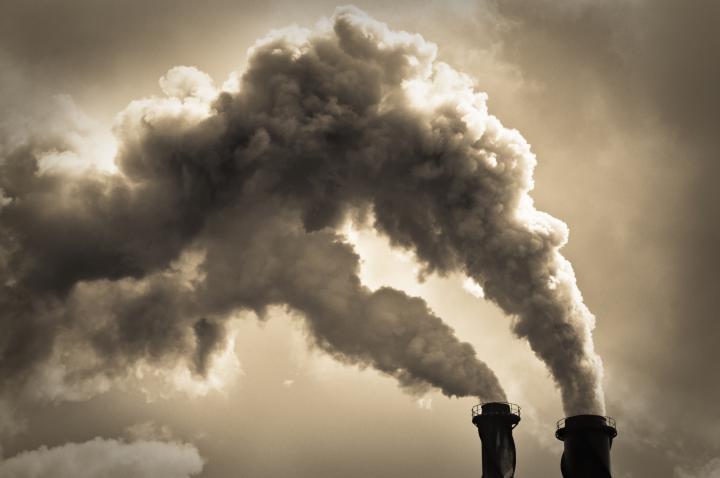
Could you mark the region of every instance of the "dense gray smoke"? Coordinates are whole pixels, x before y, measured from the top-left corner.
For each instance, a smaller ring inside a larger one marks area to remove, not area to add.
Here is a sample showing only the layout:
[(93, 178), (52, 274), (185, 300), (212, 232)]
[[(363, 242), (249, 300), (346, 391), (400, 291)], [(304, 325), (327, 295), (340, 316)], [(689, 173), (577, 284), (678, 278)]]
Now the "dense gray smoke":
[[(246, 68), (218, 91), (205, 74), (187, 66), (173, 69), (160, 81), (166, 96), (135, 101), (117, 118), (116, 133), (120, 144), (116, 175), (88, 169), (81, 174), (42, 170), (41, 152), (72, 149), (59, 138), (30, 137), (2, 150), (0, 178), (0, 263), (3, 336), (0, 340), (0, 374), (16, 380), (48, 359), (64, 334), (81, 334), (89, 340), (97, 357), (95, 373), (120, 373), (140, 360), (161, 365), (185, 359), (202, 375), (212, 366), (211, 358), (225, 340), (224, 322), (235, 310), (252, 309), (262, 316), (268, 306), (285, 305), (305, 316), (313, 343), (341, 360), (370, 366), (396, 377), (405, 387), (436, 386), (446, 394), (500, 400), (505, 396), (495, 376), (421, 300), (389, 288), (370, 291), (358, 279), (359, 257), (335, 231), (350, 218), (369, 221), (396, 246), (412, 250), (428, 272), (464, 271), (483, 287), (486, 296), (513, 317), (513, 328), (547, 364), (562, 392), (566, 413), (604, 413), (600, 360), (594, 352), (591, 335), (594, 319), (583, 303), (570, 264), (558, 253), (568, 237), (565, 224), (534, 208), (530, 196), (535, 159), (524, 139), (487, 113), (485, 95), (476, 91), (470, 79), (435, 59), (436, 47), (416, 35), (392, 31), (353, 8), (343, 8), (313, 31), (295, 28), (272, 33), (251, 48)], [(195, 250), (202, 259), (191, 278), (177, 264)]]

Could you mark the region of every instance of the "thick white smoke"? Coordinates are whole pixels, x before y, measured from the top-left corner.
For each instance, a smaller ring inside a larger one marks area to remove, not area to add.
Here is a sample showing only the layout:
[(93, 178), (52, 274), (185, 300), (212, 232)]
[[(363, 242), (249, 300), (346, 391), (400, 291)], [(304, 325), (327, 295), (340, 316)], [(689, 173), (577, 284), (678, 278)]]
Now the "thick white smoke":
[[(44, 322), (76, 324), (80, 287), (101, 287), (104, 325), (88, 328), (92, 343), (110, 365), (187, 357), (201, 374), (224, 337), (223, 319), (240, 308), (262, 313), (269, 306), (282, 303), (305, 314), (315, 344), (342, 360), (369, 365), (398, 378), (404, 385), (430, 384), (450, 395), (475, 395), (485, 399), (505, 399), (494, 375), (421, 300), (392, 289), (368, 290), (358, 280), (358, 257), (335, 231), (349, 218), (367, 219), (396, 246), (412, 250), (428, 272), (463, 271), (483, 288), (485, 296), (513, 317), (513, 328), (548, 366), (560, 388), (567, 413), (603, 413), (602, 367), (591, 340), (594, 319), (583, 303), (571, 266), (559, 253), (569, 234), (564, 223), (535, 209), (529, 194), (536, 160), (526, 141), (487, 112), (485, 93), (477, 91), (471, 79), (436, 59), (436, 47), (419, 36), (393, 30), (353, 8), (340, 8), (333, 17), (313, 30), (294, 28), (273, 33), (251, 47), (246, 68), (217, 91), (208, 76), (190, 67), (175, 68), (160, 83), (167, 96), (134, 101), (120, 116), (115, 130), (120, 144), (116, 175), (89, 173), (69, 184), (66, 177), (39, 173), (32, 148), (16, 148), (4, 159), (1, 188), (8, 203), (0, 210), (5, 279), (2, 300), (24, 326), (15, 328), (28, 346), (0, 344), (6, 368), (15, 370), (44, 359), (38, 350), (56, 338), (33, 336), (35, 328)], [(188, 249), (202, 250), (206, 256), (192, 285), (161, 279), (170, 264)]]

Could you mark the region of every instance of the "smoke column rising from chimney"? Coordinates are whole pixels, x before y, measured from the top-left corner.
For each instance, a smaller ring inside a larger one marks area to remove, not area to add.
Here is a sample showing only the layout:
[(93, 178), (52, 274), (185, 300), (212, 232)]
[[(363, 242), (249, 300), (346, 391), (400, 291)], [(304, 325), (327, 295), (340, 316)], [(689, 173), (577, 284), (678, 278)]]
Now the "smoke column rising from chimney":
[[(368, 221), (397, 247), (413, 250), (427, 273), (461, 271), (481, 285), (487, 297), (513, 318), (513, 329), (547, 365), (560, 388), (567, 414), (603, 413), (602, 366), (592, 344), (593, 317), (583, 303), (571, 265), (558, 252), (568, 238), (567, 226), (535, 208), (530, 195), (536, 161), (526, 141), (487, 112), (486, 95), (476, 90), (470, 78), (436, 59), (436, 46), (417, 35), (392, 30), (353, 7), (343, 7), (313, 30), (293, 28), (273, 32), (250, 49), (246, 68), (217, 91), (208, 76), (191, 67), (175, 67), (160, 81), (166, 96), (135, 101), (119, 116), (115, 131), (120, 143), (115, 176), (94, 173), (72, 180), (34, 171), (31, 146), (7, 153), (0, 187), (3, 193), (2, 217), (4, 301), (15, 309), (14, 315), (52, 323), (76, 284), (105, 280), (150, 281), (190, 247), (207, 252), (198, 283), (188, 290), (168, 284), (134, 289), (133, 309), (112, 301), (110, 326), (93, 333), (99, 355), (111, 351), (133, 360), (184, 355), (187, 348), (199, 370), (210, 366), (204, 355), (217, 349), (212, 342), (222, 340), (222, 328), (214, 325), (239, 307), (260, 312), (272, 304), (286, 304), (306, 315), (313, 342), (341, 359), (374, 366), (410, 386), (430, 384), (451, 395), (476, 395), (488, 400), (505, 400), (494, 374), (420, 300), (391, 289), (366, 290), (357, 279), (357, 255), (335, 232), (349, 218)], [(15, 330), (26, 342), (0, 348), (7, 368), (43, 360), (41, 349), (53, 336), (34, 337), (31, 328)], [(155, 301), (139, 298), (152, 290), (168, 307), (152, 309), (151, 322), (128, 321)], [(74, 321), (61, 313), (65, 325)]]

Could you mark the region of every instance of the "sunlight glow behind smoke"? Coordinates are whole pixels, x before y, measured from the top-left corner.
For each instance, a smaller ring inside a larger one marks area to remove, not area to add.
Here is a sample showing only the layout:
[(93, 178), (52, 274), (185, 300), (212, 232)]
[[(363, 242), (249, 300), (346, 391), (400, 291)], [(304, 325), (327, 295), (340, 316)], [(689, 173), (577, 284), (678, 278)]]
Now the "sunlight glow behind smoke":
[(464, 290), (465, 290), (477, 298), (484, 298), (484, 292), (481, 286), (470, 277), (466, 277), (462, 284)]

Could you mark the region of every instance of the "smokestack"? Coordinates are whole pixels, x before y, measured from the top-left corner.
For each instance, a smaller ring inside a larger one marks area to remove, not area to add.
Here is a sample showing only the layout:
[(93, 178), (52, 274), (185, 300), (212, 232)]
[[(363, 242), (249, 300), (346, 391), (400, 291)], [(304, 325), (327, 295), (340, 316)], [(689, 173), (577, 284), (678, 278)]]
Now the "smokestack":
[(561, 460), (561, 470), (563, 478), (611, 478), (610, 450), (613, 438), (617, 435), (615, 420), (609, 417), (594, 415), (577, 415), (560, 420), (557, 425), (556, 437), (564, 443), (564, 450)]
[(482, 445), (482, 478), (514, 478), (516, 463), (516, 451), (512, 431), (520, 420), (520, 407), (514, 404), (503, 402), (489, 402), (472, 408), (472, 422), (478, 429)]

